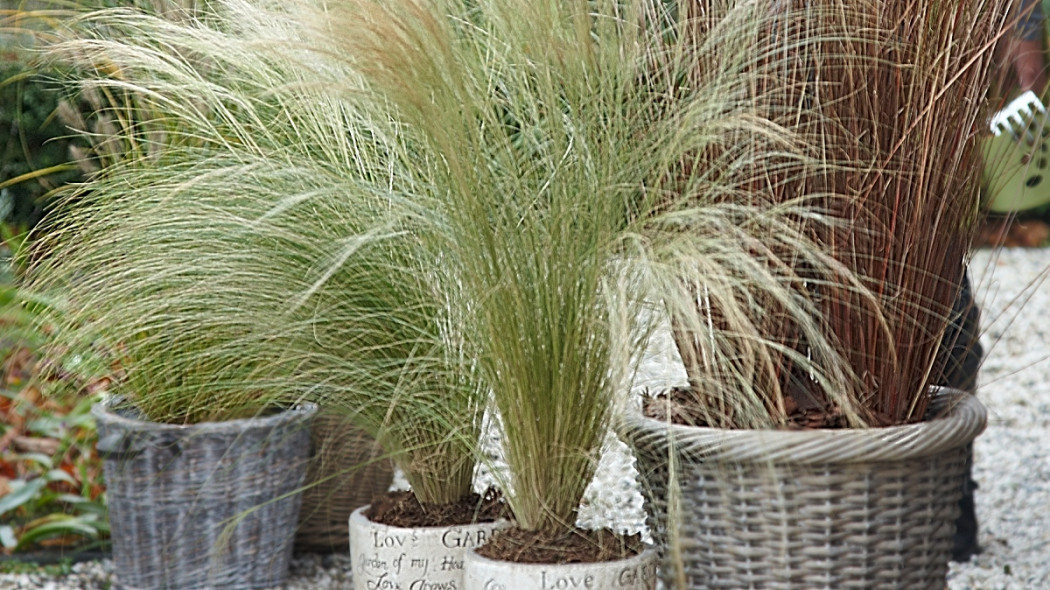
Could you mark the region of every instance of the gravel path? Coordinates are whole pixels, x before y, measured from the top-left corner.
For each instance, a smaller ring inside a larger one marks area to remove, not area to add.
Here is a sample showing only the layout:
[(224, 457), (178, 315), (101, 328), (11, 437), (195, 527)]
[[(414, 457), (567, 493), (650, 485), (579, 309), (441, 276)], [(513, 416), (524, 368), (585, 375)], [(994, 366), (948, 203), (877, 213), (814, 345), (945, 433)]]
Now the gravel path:
[[(952, 564), (949, 580), (949, 590), (1025, 590), (1050, 588), (1050, 459), (1044, 449), (1050, 445), (1050, 282), (1042, 283), (1050, 266), (1050, 250), (1045, 249), (980, 251), (971, 266), (983, 315), (983, 342), (987, 355), (979, 384), (979, 396), (989, 409), (989, 428), (975, 443), (975, 477), (979, 486), (976, 498), (984, 552), (967, 564)], [(588, 490), (580, 516), (581, 525), (606, 526), (633, 532), (644, 529), (641, 497), (634, 485), (632, 461), (623, 444), (611, 439), (596, 481)], [(109, 561), (78, 564), (71, 575), (55, 578), (39, 575), (0, 575), (0, 590), (107, 590), (109, 586)], [(349, 589), (349, 560), (344, 556), (304, 555), (294, 559), (288, 590)], [(675, 356), (669, 341), (657, 343), (642, 365), (643, 384), (658, 388), (683, 381), (685, 373), (667, 362)]]
[(972, 266), (982, 312), (983, 340), (987, 355), (980, 378), (978, 394), (989, 410), (989, 428), (976, 440), (974, 477), (978, 483), (976, 501), (983, 552), (967, 564), (953, 564), (949, 580), (950, 590), (1022, 590), (1050, 588), (1050, 456), (1046, 453), (1050, 443), (1050, 281), (1045, 280), (1050, 261), (1050, 250), (1004, 250), (997, 253), (980, 252)]

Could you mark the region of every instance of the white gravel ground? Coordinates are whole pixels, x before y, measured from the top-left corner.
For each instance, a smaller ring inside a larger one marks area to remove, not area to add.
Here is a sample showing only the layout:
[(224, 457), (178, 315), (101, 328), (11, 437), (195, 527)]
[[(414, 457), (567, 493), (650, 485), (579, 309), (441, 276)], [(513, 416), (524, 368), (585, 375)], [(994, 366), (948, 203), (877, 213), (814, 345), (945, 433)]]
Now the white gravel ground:
[[(983, 342), (987, 355), (980, 380), (979, 395), (990, 411), (989, 427), (975, 444), (975, 477), (979, 486), (976, 497), (981, 543), (985, 551), (969, 563), (952, 565), (948, 583), (950, 590), (1025, 590), (1050, 589), (1050, 459), (1044, 450), (1050, 445), (1050, 282), (1044, 283), (1050, 264), (1050, 249), (1021, 250), (1017, 249), (997, 252), (979, 251), (972, 266), (978, 301), (983, 309)], [(595, 483), (589, 488), (580, 517), (581, 524), (635, 531), (644, 530), (641, 499), (633, 480), (635, 472), (625, 446), (612, 438)], [(0, 590), (103, 590), (109, 587), (109, 561), (76, 564), (73, 575), (56, 578), (38, 575), (0, 575)], [(349, 562), (346, 557), (308, 555), (295, 558), (288, 590), (349, 589)], [(685, 373), (668, 362), (674, 355), (669, 342), (658, 345), (645, 360), (642, 373), (646, 385), (658, 387), (681, 382)]]
[(1050, 445), (1050, 281), (1046, 281), (1050, 258), (1050, 250), (1005, 249), (999, 252), (980, 252), (971, 265), (982, 311), (983, 343), (987, 354), (980, 378), (978, 394), (989, 410), (989, 427), (975, 442), (975, 478), (979, 486), (976, 495), (981, 544), (985, 551), (966, 564), (953, 564), (949, 578), (950, 590), (1030, 590), (1050, 588), (1050, 456), (1046, 453)]

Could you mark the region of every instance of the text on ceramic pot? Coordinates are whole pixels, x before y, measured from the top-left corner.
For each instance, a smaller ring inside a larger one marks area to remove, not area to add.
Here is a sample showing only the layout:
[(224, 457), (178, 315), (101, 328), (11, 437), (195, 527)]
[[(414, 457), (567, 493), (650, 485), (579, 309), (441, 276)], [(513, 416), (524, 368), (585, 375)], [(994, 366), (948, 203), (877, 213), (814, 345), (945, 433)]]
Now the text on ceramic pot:
[(585, 575), (567, 575), (548, 578), (546, 571), (541, 571), (541, 588), (544, 590), (565, 590), (581, 588), (591, 589), (595, 588), (595, 584), (594, 576), (589, 574)]
[(400, 573), (405, 555), (403, 552), (400, 556), (394, 558), (391, 562), (381, 559), (379, 554), (375, 553), (370, 557), (366, 555), (361, 556), (361, 562), (362, 569), (383, 571), (386, 572), (392, 569), (396, 571), (396, 573)]
[(440, 582), (431, 582), (424, 580), (416, 580), (409, 585), (409, 590), (457, 590), (457, 586), (454, 581)]
[(617, 580), (619, 587), (626, 587), (633, 586), (637, 584), (650, 582), (656, 578), (656, 564), (653, 560), (645, 563), (623, 568), (620, 572)]
[(392, 579), (388, 579), (389, 573), (385, 572), (374, 579), (368, 579), (366, 585), (368, 590), (400, 590), (401, 587), (399, 583)]
[[(373, 548), (397, 548), (404, 547), (408, 539), (408, 535), (400, 534), (382, 534), (378, 531), (372, 531), (371, 535), (373, 543)], [(412, 544), (415, 544), (416, 538), (415, 532), (412, 535)]]
[[(413, 557), (403, 552), (395, 556), (389, 554), (381, 555), (382, 551), (369, 555), (361, 555), (359, 562), (360, 566), (357, 571), (366, 577), (367, 590), (458, 590), (455, 580), (441, 580), (455, 575), (451, 572), (462, 572), (464, 565), (463, 559), (457, 559), (455, 555), (445, 555), (438, 557)], [(403, 577), (408, 575), (419, 577), (409, 584)], [(429, 580), (428, 575), (436, 576), (439, 581)]]
[[(437, 582), (428, 581), (424, 579), (417, 579), (407, 586), (407, 590), (459, 590), (455, 581)], [(368, 580), (366, 585), (369, 590), (400, 590), (406, 587), (402, 585), (399, 581), (388, 579), (388, 573), (384, 573), (374, 579)]]
[(470, 548), (477, 547), (485, 543), (490, 533), (484, 530), (464, 530), (448, 529), (442, 535), (441, 540), (443, 545), (448, 548)]

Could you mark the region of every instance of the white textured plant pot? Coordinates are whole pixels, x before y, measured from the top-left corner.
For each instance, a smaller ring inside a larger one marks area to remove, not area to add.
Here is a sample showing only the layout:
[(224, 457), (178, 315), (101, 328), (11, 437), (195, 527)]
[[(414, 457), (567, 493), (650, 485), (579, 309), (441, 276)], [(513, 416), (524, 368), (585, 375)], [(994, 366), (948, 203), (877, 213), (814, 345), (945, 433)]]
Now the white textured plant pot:
[(467, 552), (464, 573), (465, 590), (654, 590), (657, 577), (657, 553), (651, 548), (636, 556), (622, 560), (594, 563), (544, 564), (521, 563), (492, 560), (481, 556), (472, 550)]
[(507, 521), (492, 522), (446, 527), (429, 527), (407, 528), (384, 525), (370, 521), (363, 514), (370, 506), (364, 506), (354, 511), (349, 518), (350, 547), (353, 584), (354, 590), (462, 590), (465, 554), (468, 550), (484, 544), (494, 532), (508, 525)]

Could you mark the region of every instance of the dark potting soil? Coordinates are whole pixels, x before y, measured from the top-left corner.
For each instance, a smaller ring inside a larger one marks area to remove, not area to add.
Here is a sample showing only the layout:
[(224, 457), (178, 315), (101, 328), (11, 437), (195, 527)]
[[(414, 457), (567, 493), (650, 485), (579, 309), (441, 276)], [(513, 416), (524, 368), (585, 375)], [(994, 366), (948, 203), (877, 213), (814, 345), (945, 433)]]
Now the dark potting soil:
[(493, 522), (501, 518), (509, 518), (509, 514), (499, 492), (493, 488), (489, 488), (484, 495), (473, 493), (453, 504), (421, 504), (411, 492), (407, 491), (388, 492), (373, 499), (369, 509), (365, 511), (365, 516), (372, 521), (390, 526), (405, 527), (428, 527), (455, 526), (479, 522)]
[[(705, 427), (710, 426), (721, 427), (709, 424), (701, 408), (701, 402), (689, 387), (675, 387), (666, 392), (645, 398), (643, 404), (643, 414), (649, 418), (680, 425)], [(802, 403), (790, 394), (784, 396), (788, 419), (785, 428), (794, 430), (811, 429), (830, 429), (847, 428), (848, 425), (840, 409), (832, 405), (822, 405), (807, 397)]]
[(514, 527), (499, 531), (493, 538), (475, 551), (482, 556), (490, 559), (520, 563), (545, 563), (554, 564), (577, 563), (595, 563), (627, 558), (640, 554), (643, 548), (640, 534), (624, 536), (605, 529), (596, 531), (577, 529), (556, 534), (525, 530)]

